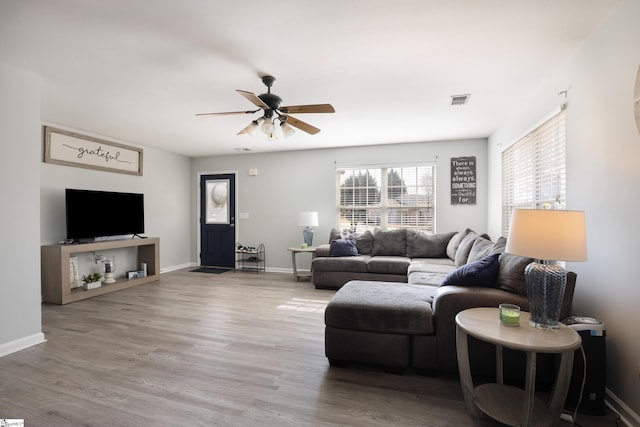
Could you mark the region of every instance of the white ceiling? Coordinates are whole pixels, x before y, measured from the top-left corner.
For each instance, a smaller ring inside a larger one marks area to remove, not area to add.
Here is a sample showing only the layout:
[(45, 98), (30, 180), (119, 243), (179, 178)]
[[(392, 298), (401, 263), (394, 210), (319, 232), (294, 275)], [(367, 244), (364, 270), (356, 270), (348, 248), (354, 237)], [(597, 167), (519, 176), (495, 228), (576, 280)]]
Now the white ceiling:
[[(189, 156), (228, 154), (243, 146), (257, 152), (375, 144), (486, 137), (558, 67), (620, 2), (616, 0), (278, 0), (269, 1), (165, 0), (6, 0), (0, 1), (0, 62), (42, 75), (42, 121), (126, 142), (156, 147)], [(235, 135), (258, 115), (195, 117), (195, 113), (256, 109), (234, 90), (240, 88), (260, 95), (266, 89), (258, 75), (271, 74), (278, 78), (271, 91), (283, 98), (285, 105), (332, 103), (336, 114), (300, 114), (294, 116), (323, 130), (313, 137), (299, 130), (291, 138), (268, 141), (262, 136)], [(467, 106), (450, 107), (450, 95), (471, 93)]]

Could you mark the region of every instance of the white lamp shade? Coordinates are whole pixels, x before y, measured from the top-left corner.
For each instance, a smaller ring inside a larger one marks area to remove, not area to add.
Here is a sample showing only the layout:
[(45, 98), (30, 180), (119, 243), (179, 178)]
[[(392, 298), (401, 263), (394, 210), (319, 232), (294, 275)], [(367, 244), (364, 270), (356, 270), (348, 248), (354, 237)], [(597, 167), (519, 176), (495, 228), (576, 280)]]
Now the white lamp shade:
[(299, 217), (299, 226), (308, 227), (313, 227), (318, 226), (319, 222), (318, 221), (318, 212), (305, 211), (304, 212), (300, 212)]
[(275, 127), (273, 123), (270, 119), (268, 119), (264, 121), (264, 122), (260, 127), (263, 133), (267, 134), (268, 135), (273, 133), (275, 129)]
[(285, 137), (286, 138), (290, 136), (295, 133), (295, 130), (289, 125), (285, 122), (283, 120), (280, 125), (282, 131)]
[(258, 124), (257, 121), (252, 121), (252, 122), (239, 132), (238, 135), (245, 134), (247, 134), (253, 136), (258, 128)]
[(512, 214), (508, 238), (505, 251), (509, 253), (541, 260), (568, 261), (587, 261), (587, 256), (585, 216), (583, 211), (553, 210), (514, 209)]

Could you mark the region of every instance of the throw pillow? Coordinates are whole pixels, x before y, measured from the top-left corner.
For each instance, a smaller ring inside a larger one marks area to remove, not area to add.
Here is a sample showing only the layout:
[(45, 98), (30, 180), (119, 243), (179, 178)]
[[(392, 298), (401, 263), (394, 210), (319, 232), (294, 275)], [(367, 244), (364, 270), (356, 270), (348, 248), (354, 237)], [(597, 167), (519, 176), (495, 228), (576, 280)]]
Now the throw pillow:
[(389, 230), (377, 230), (373, 235), (373, 248), (372, 255), (377, 256), (406, 256), (406, 229), (402, 228), (401, 229)]
[(493, 251), (495, 244), (490, 240), (483, 237), (479, 237), (474, 240), (470, 251), (468, 256), (467, 263), (474, 262), (479, 260), (493, 253)]
[(451, 238), (456, 234), (455, 232), (445, 233), (430, 234), (417, 230), (407, 229), (406, 233), (407, 245), (407, 256), (411, 258), (446, 258), (446, 247)]
[(335, 239), (330, 244), (330, 256), (354, 256), (359, 255), (354, 241), (350, 239)]
[(460, 243), (455, 255), (454, 262), (457, 267), (461, 266), (467, 263), (468, 257), (471, 250), (473, 244), (478, 235), (476, 232), (470, 230), (464, 237)]
[[(358, 254), (367, 255), (371, 254), (373, 250), (373, 234), (368, 230), (362, 233), (358, 233), (345, 229), (348, 234), (348, 239), (354, 240), (358, 253)], [(331, 230), (330, 234), (329, 243), (334, 241), (342, 238), (342, 232), (335, 228)]]
[(368, 230), (362, 233), (355, 233), (355, 243), (359, 254), (368, 255), (372, 253), (373, 249), (374, 241), (372, 232)]
[(452, 260), (455, 260), (455, 256), (458, 248), (462, 240), (471, 230), (467, 228), (467, 229), (461, 232), (456, 233), (449, 241), (447, 245), (446, 252), (447, 256)]
[(440, 286), (452, 285), (467, 286), (490, 287), (494, 287), (499, 273), (500, 265), (498, 259), (500, 254), (493, 254), (485, 257), (480, 260), (464, 265), (447, 275)]
[(524, 270), (528, 264), (534, 261), (532, 258), (524, 257), (507, 253), (503, 253), (500, 257), (499, 261), (500, 267), (497, 283), (497, 287), (504, 290), (521, 295), (527, 295), (524, 274)]
[(494, 248), (491, 252), (491, 254), (498, 253), (504, 253), (506, 248), (506, 239), (505, 237), (501, 237), (496, 240), (494, 247)]

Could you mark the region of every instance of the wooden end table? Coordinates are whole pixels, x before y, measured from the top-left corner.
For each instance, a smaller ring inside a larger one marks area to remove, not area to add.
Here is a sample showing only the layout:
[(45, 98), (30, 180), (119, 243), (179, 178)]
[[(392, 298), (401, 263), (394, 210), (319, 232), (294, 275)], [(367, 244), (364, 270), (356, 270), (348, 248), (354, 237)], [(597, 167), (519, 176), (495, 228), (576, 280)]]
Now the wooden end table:
[(311, 253), (312, 261), (316, 254), (316, 247), (310, 246), (312, 247), (301, 248), (303, 247), (292, 247), (286, 248), (291, 252), (292, 260), (293, 273), (296, 280), (298, 281), (302, 278), (307, 278), (311, 279), (312, 275), (312, 271), (306, 272), (300, 272), (297, 270), (296, 259), (296, 253)]
[[(574, 351), (581, 346), (581, 338), (576, 331), (562, 324), (558, 330), (549, 331), (537, 329), (529, 325), (529, 313), (521, 311), (520, 327), (503, 326), (498, 322), (498, 308), (474, 308), (460, 312), (456, 317), (456, 337), (458, 366), (465, 403), (473, 418), (479, 418), (484, 413), (505, 424), (512, 426), (555, 426), (559, 422), (569, 386), (572, 372)], [(497, 384), (484, 384), (474, 388), (469, 361), (467, 335), (496, 345), (496, 362)], [(561, 353), (561, 360), (551, 400), (548, 405), (535, 397), (536, 357), (537, 352), (544, 353)], [(525, 351), (527, 360), (525, 390), (519, 388), (503, 384), (502, 347)]]

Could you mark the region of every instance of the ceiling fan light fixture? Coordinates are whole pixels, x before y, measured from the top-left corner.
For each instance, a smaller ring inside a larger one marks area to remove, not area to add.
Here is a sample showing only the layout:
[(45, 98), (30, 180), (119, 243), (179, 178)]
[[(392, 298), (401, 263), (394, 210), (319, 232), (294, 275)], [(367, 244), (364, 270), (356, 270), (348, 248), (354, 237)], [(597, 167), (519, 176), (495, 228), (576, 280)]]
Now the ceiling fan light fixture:
[(249, 125), (248, 125), (237, 134), (239, 135), (243, 134), (247, 134), (253, 136), (254, 136), (259, 126), (258, 121), (253, 120)]
[(275, 129), (275, 127), (272, 120), (265, 120), (263, 124), (262, 124), (260, 128), (262, 132), (268, 135), (274, 133)]
[(286, 139), (295, 133), (295, 130), (291, 126), (286, 123), (286, 121), (282, 121), (280, 125), (280, 127), (285, 137)]
[(271, 92), (271, 87), (275, 81), (275, 77), (268, 75), (263, 75), (262, 81), (267, 87), (267, 92), (260, 95), (256, 95), (251, 92), (237, 89), (236, 92), (246, 99), (259, 109), (254, 110), (222, 112), (199, 113), (195, 116), (203, 116), (212, 115), (217, 116), (243, 114), (254, 114), (261, 110), (265, 113), (263, 116), (253, 121), (238, 133), (237, 135), (248, 134), (253, 136), (258, 128), (270, 139), (276, 139), (275, 130), (276, 132), (275, 119), (279, 120), (280, 127), (285, 137), (288, 137), (295, 133), (294, 127), (310, 135), (314, 135), (320, 132), (320, 129), (305, 122), (289, 115), (291, 113), (295, 114), (310, 113), (334, 113), (335, 110), (331, 104), (316, 104), (294, 105), (282, 106), (282, 99), (277, 95)]

